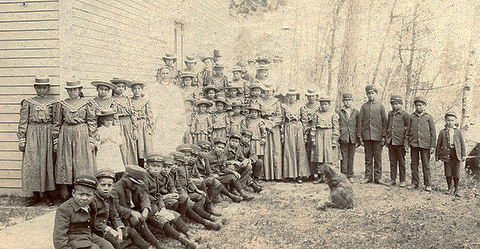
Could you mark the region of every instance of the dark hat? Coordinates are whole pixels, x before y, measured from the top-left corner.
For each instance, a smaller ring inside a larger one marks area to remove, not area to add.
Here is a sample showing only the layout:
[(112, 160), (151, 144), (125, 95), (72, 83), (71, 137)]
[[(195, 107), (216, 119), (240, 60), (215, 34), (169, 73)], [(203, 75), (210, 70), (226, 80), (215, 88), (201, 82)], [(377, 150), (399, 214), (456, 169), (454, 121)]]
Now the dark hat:
[(418, 96), (414, 98), (413, 102), (414, 104), (418, 102), (421, 102), (425, 104), (426, 106), (427, 102), (425, 98), (421, 96)]
[(207, 148), (205, 147), (211, 148), (211, 143), (209, 141), (205, 140), (200, 140), (197, 142), (198, 143), (196, 144), (202, 148)]
[(82, 86), (80, 81), (78, 80), (73, 79), (66, 81), (66, 83), (65, 89), (79, 88), (83, 88), (83, 86)]
[(181, 144), (176, 147), (176, 151), (181, 152), (193, 152), (192, 145), (193, 144)]
[(306, 93), (304, 94), (307, 96), (317, 96), (319, 94), (318, 91), (318, 87), (314, 86), (312, 86), (308, 88)]
[(266, 56), (259, 56), (256, 60), (257, 63), (260, 63), (269, 64), (270, 62)]
[(230, 106), (231, 108), (236, 107), (244, 107), (245, 105), (246, 104), (242, 104), (242, 103), (238, 101), (235, 101), (231, 103)]
[(267, 70), (268, 72), (269, 68), (268, 67), (264, 65), (260, 65), (257, 69), (257, 71), (263, 70)]
[(256, 88), (260, 88), (262, 91), (264, 87), (262, 84), (256, 83), (254, 83), (250, 85), (249, 88), (249, 89), (253, 90), (252, 89)]
[(172, 155), (168, 154), (169, 155), (165, 155), (164, 158), (163, 164), (168, 165), (172, 165), (174, 162), (174, 157)]
[(192, 151), (194, 154), (198, 154), (201, 150), (201, 147), (199, 145), (195, 144), (191, 144)]
[(398, 95), (392, 95), (390, 99), (391, 104), (393, 102), (403, 103), (402, 97)]
[(105, 168), (100, 170), (95, 174), (95, 176), (97, 179), (106, 178), (110, 178), (114, 180), (114, 181), (116, 180), (115, 173), (113, 170), (114, 169)]
[(457, 115), (453, 112), (447, 112), (444, 117), (444, 118), (448, 118), (446, 117), (451, 116), (457, 118)]
[(165, 56), (162, 57), (162, 59), (165, 63), (165, 60), (169, 59), (174, 60), (174, 64), (177, 60), (176, 55), (173, 53), (166, 53)]
[(232, 84), (230, 85), (225, 87), (225, 89), (241, 89), (244, 87), (239, 84)]
[(213, 106), (213, 102), (209, 100), (205, 99), (200, 99), (196, 101), (195, 100), (194, 104), (197, 108), (198, 107), (202, 104), (208, 105), (207, 106), (208, 109), (210, 107)]
[(215, 104), (218, 102), (221, 102), (222, 103), (226, 106), (228, 106), (229, 103), (228, 102), (225, 98), (221, 97), (218, 97), (218, 98), (214, 100)]
[(181, 74), (180, 78), (182, 78), (182, 79), (186, 77), (189, 77), (194, 78), (195, 76), (193, 73), (189, 72), (185, 72)]
[(48, 77), (44, 75), (39, 75), (35, 77), (34, 85), (50, 85), (50, 81)]
[(216, 137), (215, 139), (214, 137), (213, 144), (214, 145), (220, 143), (224, 143), (222, 144), (226, 145), (226, 140), (224, 138), (220, 137)]
[(125, 168), (125, 174), (135, 183), (139, 184), (143, 184), (146, 177), (146, 175), (147, 171), (143, 168), (137, 165), (127, 165)]
[(145, 82), (137, 81), (132, 81), (128, 86), (128, 87), (133, 88), (134, 85), (142, 85), (143, 88), (144, 86), (145, 88), (146, 84)]
[(154, 152), (150, 153), (145, 157), (145, 159), (147, 162), (149, 161), (154, 162), (163, 162), (164, 159), (164, 155), (160, 153)]
[(185, 155), (181, 152), (172, 152), (168, 154), (171, 155), (174, 159), (176, 161), (184, 162), (185, 160)]
[(322, 96), (319, 100), (319, 102), (330, 102), (333, 100), (328, 96)]
[(83, 174), (85, 175), (81, 175), (75, 178), (73, 185), (80, 185), (88, 187), (95, 189), (97, 188), (98, 181), (97, 180), (94, 176)]
[(261, 112), (262, 110), (260, 106), (261, 105), (259, 105), (255, 103), (251, 104), (251, 105), (246, 107), (246, 109), (251, 110), (255, 110)]
[(225, 68), (225, 66), (219, 63), (215, 63), (213, 67), (214, 68), (223, 68), (221, 69)]
[(367, 85), (365, 88), (366, 93), (372, 92), (372, 91), (376, 93), (378, 93), (377, 87), (376, 89), (373, 85)]
[(123, 83), (128, 87), (131, 82), (131, 81), (124, 79), (122, 79), (114, 77), (114, 78), (109, 81), (114, 84), (115, 84), (115, 85), (119, 83)]
[(219, 89), (214, 85), (209, 85), (205, 86), (202, 90), (205, 94), (206, 93), (210, 90), (212, 90), (212, 89), (216, 91), (214, 92), (219, 92)]
[(230, 134), (229, 138), (232, 139), (232, 138), (236, 138), (240, 140), (241, 140), (242, 136), (239, 132), (232, 132), (234, 133)]
[(246, 135), (253, 136), (253, 132), (251, 130), (247, 129), (242, 129), (241, 133), (242, 135)]
[(101, 110), (101, 112), (96, 115), (99, 117), (112, 116), (116, 114), (116, 113), (112, 108), (108, 108), (108, 109)]
[(194, 56), (186, 56), (184, 61), (186, 62), (195, 63), (196, 63), (196, 57)]
[(350, 93), (343, 93), (342, 96), (342, 100), (353, 100), (353, 95)]
[(214, 51), (213, 49), (213, 53), (214, 57), (222, 57), (221, 51), (217, 49), (215, 49)]

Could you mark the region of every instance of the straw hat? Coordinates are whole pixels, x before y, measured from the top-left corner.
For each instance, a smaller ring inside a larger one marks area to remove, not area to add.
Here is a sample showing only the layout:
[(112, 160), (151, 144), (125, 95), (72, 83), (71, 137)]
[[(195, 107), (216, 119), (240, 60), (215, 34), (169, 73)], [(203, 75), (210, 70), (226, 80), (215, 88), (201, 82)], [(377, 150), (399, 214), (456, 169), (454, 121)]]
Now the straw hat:
[(147, 86), (146, 85), (146, 83), (145, 82), (137, 81), (132, 81), (129, 85), (130, 88), (133, 88), (134, 85), (141, 85), (143, 87)]
[(113, 109), (109, 108), (109, 109), (102, 110), (100, 111), (102, 112), (97, 114), (98, 117), (111, 116), (115, 115), (116, 113)]
[(116, 87), (115, 85), (109, 82), (99, 81), (92, 81), (91, 84), (96, 87), (101, 86), (105, 86), (109, 88), (110, 89), (115, 89)]
[(79, 80), (71, 79), (72, 80), (68, 80), (66, 83), (65, 89), (82, 88), (84, 87), (82, 86), (80, 81)]
[(207, 109), (208, 108), (213, 106), (213, 102), (209, 100), (204, 99), (200, 99), (200, 100), (195, 101), (194, 105), (197, 107), (198, 107), (202, 104), (203, 104), (207, 105)]
[(184, 62), (194, 63), (198, 62), (196, 60), (196, 57), (194, 56), (186, 56)]
[(174, 60), (174, 64), (177, 60), (176, 55), (173, 53), (166, 53), (165, 56), (162, 57), (162, 60), (165, 62), (167, 59)]
[(34, 85), (41, 86), (39, 85), (43, 85), (47, 86), (50, 85), (50, 81), (48, 77), (44, 75), (39, 75), (35, 77), (35, 80)]
[(255, 104), (255, 103), (251, 105), (246, 107), (246, 109), (251, 110), (256, 110), (260, 112), (262, 111), (261, 107), (257, 104)]
[(119, 79), (121, 78), (114, 77), (114, 78), (110, 80), (110, 82), (116, 85), (116, 84), (123, 83), (128, 87), (131, 82), (131, 81), (124, 79)]

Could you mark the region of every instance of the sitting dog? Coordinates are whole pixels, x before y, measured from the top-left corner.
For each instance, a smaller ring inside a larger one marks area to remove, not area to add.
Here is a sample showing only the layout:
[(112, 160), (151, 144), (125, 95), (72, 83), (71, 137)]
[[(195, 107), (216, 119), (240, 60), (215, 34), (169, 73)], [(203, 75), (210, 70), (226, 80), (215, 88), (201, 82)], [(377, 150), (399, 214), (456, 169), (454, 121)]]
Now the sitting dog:
[(330, 189), (330, 201), (320, 204), (317, 208), (324, 211), (327, 207), (333, 208), (344, 209), (350, 209), (354, 207), (354, 196), (352, 188), (352, 185), (345, 175), (341, 173), (336, 169), (331, 167), (331, 165), (325, 164), (320, 167), (320, 172), (324, 174), (325, 180), (328, 185)]

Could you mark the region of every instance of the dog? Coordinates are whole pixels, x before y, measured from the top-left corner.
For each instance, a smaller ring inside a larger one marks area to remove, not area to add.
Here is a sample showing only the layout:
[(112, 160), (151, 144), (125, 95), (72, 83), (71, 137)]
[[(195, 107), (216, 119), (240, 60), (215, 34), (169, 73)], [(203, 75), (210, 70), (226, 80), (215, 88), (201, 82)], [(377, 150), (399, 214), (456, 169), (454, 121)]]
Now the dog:
[(346, 176), (341, 173), (335, 168), (328, 164), (325, 164), (320, 167), (321, 174), (322, 172), (328, 185), (330, 189), (330, 194), (329, 201), (319, 204), (317, 208), (320, 210), (325, 210), (327, 207), (331, 208), (344, 209), (352, 209), (354, 206), (354, 195), (351, 182), (347, 178)]

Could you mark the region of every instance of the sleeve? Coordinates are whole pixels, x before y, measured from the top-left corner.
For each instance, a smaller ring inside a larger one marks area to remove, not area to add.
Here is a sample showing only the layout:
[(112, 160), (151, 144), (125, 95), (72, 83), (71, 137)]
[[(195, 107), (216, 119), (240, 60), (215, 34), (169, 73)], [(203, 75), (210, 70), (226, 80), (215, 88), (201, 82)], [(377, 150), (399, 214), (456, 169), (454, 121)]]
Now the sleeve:
[(145, 105), (146, 123), (151, 132), (152, 130), (153, 132), (155, 125), (153, 119), (154, 121), (154, 117), (155, 118), (153, 113), (152, 110), (150, 101), (146, 101)]
[(110, 218), (110, 220), (114, 229), (122, 228), (125, 226), (122, 221), (118, 212), (118, 205), (114, 205), (116, 204), (112, 201), (112, 204), (110, 208), (110, 214), (109, 212)]
[(305, 109), (305, 107), (301, 107), (300, 110), (300, 120), (305, 128), (306, 129), (308, 129), (308, 125), (307, 116)]
[(259, 127), (260, 131), (261, 139), (265, 139), (267, 135), (266, 126), (265, 120), (261, 120), (263, 121), (259, 123)]
[(90, 140), (92, 142), (94, 142), (94, 140), (97, 134), (97, 124), (95, 112), (95, 109), (93, 105), (92, 101), (88, 101), (90, 102), (85, 105), (86, 111), (86, 121), (88, 125)]
[(441, 130), (438, 135), (437, 143), (436, 145), (435, 156), (435, 160), (439, 160), (440, 153), (443, 141), (443, 134), (444, 130)]
[(362, 132), (364, 111), (364, 105), (362, 105), (359, 112), (358, 117), (357, 129), (358, 135), (359, 138), (363, 138), (362, 136)]
[(403, 116), (404, 123), (405, 129), (405, 134), (404, 145), (406, 148), (409, 144), (408, 139), (408, 128), (409, 130), (411, 120), (408, 114), (408, 113), (405, 112)]
[(406, 135), (405, 139), (408, 141), (406, 143), (408, 147), (410, 145), (411, 129), (412, 120), (410, 114), (407, 115), (408, 121), (408, 125), (406, 131)]
[(355, 119), (356, 117), (356, 126), (357, 124), (356, 130), (356, 134), (355, 134), (357, 139), (358, 139), (359, 142), (361, 138), (361, 122), (360, 113), (361, 112), (357, 111), (356, 115)]
[(387, 134), (388, 122), (386, 114), (386, 112), (385, 108), (382, 104), (381, 107), (381, 111), (382, 127), (382, 137), (385, 138)]
[(429, 118), (430, 134), (430, 148), (435, 148), (436, 144), (436, 132), (435, 123), (432, 116), (430, 115), (429, 114)]
[(53, 126), (52, 131), (52, 135), (54, 140), (54, 144), (56, 144), (57, 143), (60, 129), (63, 123), (63, 115), (62, 106), (61, 102), (59, 102), (55, 105), (54, 109)]
[(116, 189), (113, 189), (111, 193), (111, 196), (113, 200), (113, 204), (117, 209), (117, 211), (119, 215), (122, 219), (127, 219), (130, 217), (132, 209), (131, 211), (131, 209), (120, 205), (119, 198), (119, 194)]
[(68, 242), (69, 242), (68, 236), (67, 233), (69, 229), (69, 225), (71, 221), (69, 212), (68, 211), (65, 207), (59, 207), (56, 212), (55, 216), (55, 220), (53, 234), (53, 242), (55, 249), (70, 249), (71, 247)]
[(273, 119), (273, 126), (277, 126), (281, 125), (283, 119), (283, 115), (281, 106), (279, 102), (276, 102), (275, 106), (276, 106), (274, 115), (275, 115)]
[(336, 143), (337, 143), (339, 135), (339, 117), (337, 113), (334, 113), (332, 116), (332, 140)]
[(151, 210), (151, 204), (148, 192), (147, 192), (146, 188), (137, 188), (137, 194), (141, 195), (140, 196), (140, 204), (141, 210), (144, 210), (146, 207), (150, 212)]
[(94, 228), (99, 231), (105, 232), (106, 228), (108, 227), (106, 224), (106, 222), (101, 222), (97, 217), (98, 210), (97, 205), (97, 201), (95, 196), (93, 200), (89, 205), (91, 210), (90, 212), (92, 221), (93, 221)]
[(205, 172), (207, 176), (210, 176), (212, 172), (211, 166), (210, 163), (210, 158), (207, 156), (205, 156)]
[(30, 106), (28, 101), (25, 99), (19, 104), (21, 105), (20, 112), (20, 118), (18, 124), (18, 128), (17, 137), (20, 141), (21, 142), (25, 142), (26, 140), (26, 132), (28, 125), (29, 106)]

